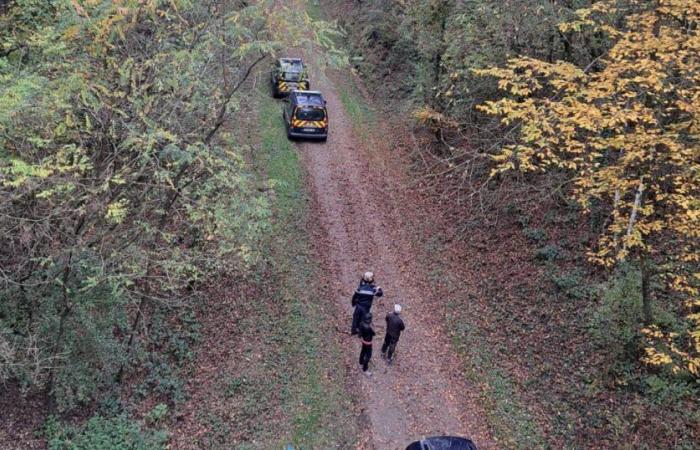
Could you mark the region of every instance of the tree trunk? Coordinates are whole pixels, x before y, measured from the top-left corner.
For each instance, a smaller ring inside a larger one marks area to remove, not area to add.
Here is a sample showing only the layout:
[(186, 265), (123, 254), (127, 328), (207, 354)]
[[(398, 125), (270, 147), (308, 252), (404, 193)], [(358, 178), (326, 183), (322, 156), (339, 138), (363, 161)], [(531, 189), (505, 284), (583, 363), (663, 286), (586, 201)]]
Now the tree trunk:
[[(439, 16), (438, 31), (437, 42), (435, 54), (433, 55), (432, 84), (431, 88), (437, 89), (440, 84), (440, 78), (442, 71), (442, 67), (443, 53), (445, 52), (446, 48), (445, 36), (446, 32), (447, 21), (450, 9), (449, 0), (440, 4), (438, 12)], [(434, 95), (430, 95), (434, 107), (441, 111), (442, 101)], [(433, 92), (429, 88), (427, 92)]]
[(648, 264), (648, 260), (646, 256), (640, 256), (640, 265), (642, 289), (642, 301), (643, 319), (645, 325), (651, 325), (653, 321), (653, 316), (651, 302), (650, 284), (651, 272), (650, 268)]
[(47, 408), (50, 414), (54, 413), (56, 409), (56, 400), (53, 394), (55, 381), (55, 370), (54, 363), (57, 359), (62, 347), (62, 343), (66, 322), (71, 311), (71, 305), (68, 293), (68, 284), (71, 273), (72, 255), (72, 250), (68, 255), (62, 278), (62, 310), (60, 315), (58, 329), (51, 355), (50, 361), (51, 365), (47, 378), (46, 391)]

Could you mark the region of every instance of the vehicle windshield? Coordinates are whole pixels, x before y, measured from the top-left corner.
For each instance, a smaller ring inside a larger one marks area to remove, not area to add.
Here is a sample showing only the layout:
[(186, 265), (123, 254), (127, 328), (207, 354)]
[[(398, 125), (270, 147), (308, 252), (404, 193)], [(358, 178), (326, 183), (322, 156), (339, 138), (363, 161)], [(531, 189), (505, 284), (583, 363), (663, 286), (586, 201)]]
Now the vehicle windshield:
[(301, 73), (299, 72), (291, 72), (287, 71), (282, 74), (282, 78), (286, 81), (290, 81), (295, 82), (300, 81), (301, 77)]
[(296, 119), (300, 120), (309, 121), (322, 121), (325, 117), (325, 112), (323, 108), (313, 107), (298, 107), (295, 114)]
[(282, 60), (280, 64), (281, 71), (289, 74), (294, 73), (299, 74), (303, 72), (303, 63), (299, 60)]

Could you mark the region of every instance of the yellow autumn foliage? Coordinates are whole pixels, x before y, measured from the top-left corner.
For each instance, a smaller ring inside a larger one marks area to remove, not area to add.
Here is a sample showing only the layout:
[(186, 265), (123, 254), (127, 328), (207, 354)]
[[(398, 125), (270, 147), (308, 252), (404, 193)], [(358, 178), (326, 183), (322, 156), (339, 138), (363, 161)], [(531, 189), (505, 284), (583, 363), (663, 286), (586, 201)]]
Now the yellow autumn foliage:
[(445, 115), (427, 106), (424, 106), (413, 113), (415, 119), (421, 124), (437, 128), (455, 128), (459, 125), (455, 121), (449, 118)]
[[(587, 211), (593, 199), (610, 207), (610, 216), (605, 232), (589, 255), (592, 260), (607, 267), (633, 257), (655, 262), (661, 270), (660, 277), (687, 309), (686, 321), (691, 325), (687, 335), (677, 336), (655, 327), (645, 328), (643, 333), (648, 343), (644, 360), (647, 364), (670, 367), (674, 371), (700, 375), (700, 280), (697, 276), (700, 250), (700, 3), (696, 0), (668, 0), (653, 2), (631, 2), (623, 12), (616, 0), (600, 0), (590, 8), (579, 11), (577, 20), (561, 25), (562, 31), (577, 31), (589, 26), (607, 34), (613, 42), (608, 52), (583, 69), (566, 62), (551, 63), (523, 57), (510, 60), (505, 68), (492, 68), (475, 71), (479, 75), (496, 77), (500, 88), (508, 94), (504, 98), (481, 105), (480, 110), (488, 114), (500, 116), (503, 124), (518, 127), (518, 143), (505, 146), (494, 158), (494, 174), (511, 170), (534, 171), (556, 168), (570, 170), (575, 176), (573, 195)], [(615, 15), (625, 17), (624, 24), (612, 24), (607, 21)]]

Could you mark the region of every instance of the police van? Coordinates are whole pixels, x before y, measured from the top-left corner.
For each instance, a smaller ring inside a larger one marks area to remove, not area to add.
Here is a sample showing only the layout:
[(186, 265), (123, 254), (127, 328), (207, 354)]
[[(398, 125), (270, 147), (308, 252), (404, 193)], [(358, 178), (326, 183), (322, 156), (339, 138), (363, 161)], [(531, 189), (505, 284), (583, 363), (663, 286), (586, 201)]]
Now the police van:
[(326, 106), (326, 102), (320, 91), (297, 90), (293, 90), (285, 100), (283, 114), (288, 138), (304, 138), (317, 139), (325, 141), (328, 135), (328, 114)]
[(271, 73), (271, 78), (272, 94), (274, 98), (279, 98), (288, 94), (295, 89), (304, 90), (310, 89), (310, 84), (308, 78), (302, 59), (298, 58), (279, 58), (275, 63)]

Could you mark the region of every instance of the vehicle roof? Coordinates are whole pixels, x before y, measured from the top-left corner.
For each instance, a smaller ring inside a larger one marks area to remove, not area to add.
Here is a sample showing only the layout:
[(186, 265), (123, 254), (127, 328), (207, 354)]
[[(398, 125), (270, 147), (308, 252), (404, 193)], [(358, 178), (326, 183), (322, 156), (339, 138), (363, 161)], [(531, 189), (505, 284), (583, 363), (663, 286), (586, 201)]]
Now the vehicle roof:
[(295, 103), (306, 105), (315, 106), (325, 106), (325, 101), (323, 97), (321, 92), (317, 91), (313, 91), (293, 90), (290, 96)]
[(301, 58), (279, 58), (280, 65), (284, 71), (292, 71), (292, 69), (295, 71), (303, 71), (303, 62)]
[(452, 436), (435, 436), (416, 441), (410, 444), (405, 450), (477, 450), (476, 446), (470, 439)]

